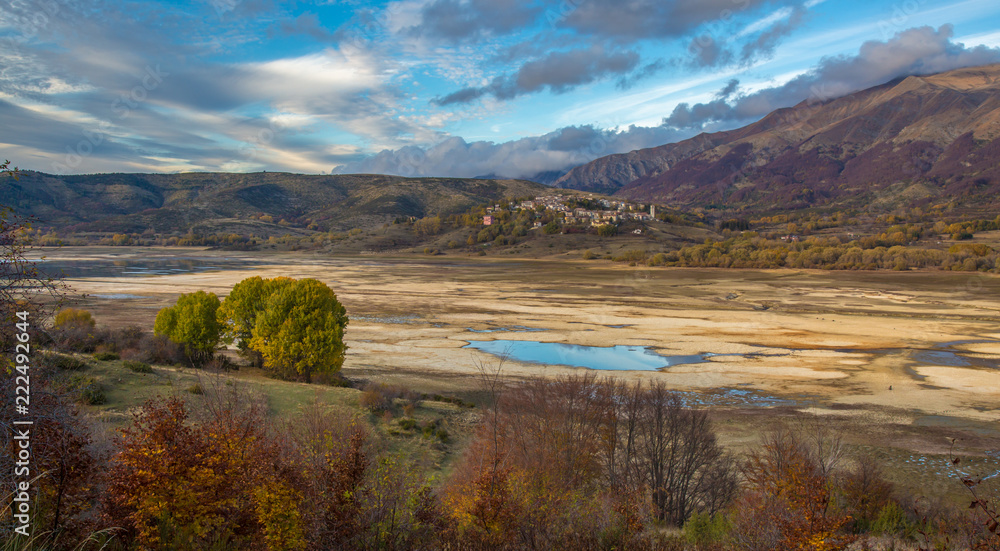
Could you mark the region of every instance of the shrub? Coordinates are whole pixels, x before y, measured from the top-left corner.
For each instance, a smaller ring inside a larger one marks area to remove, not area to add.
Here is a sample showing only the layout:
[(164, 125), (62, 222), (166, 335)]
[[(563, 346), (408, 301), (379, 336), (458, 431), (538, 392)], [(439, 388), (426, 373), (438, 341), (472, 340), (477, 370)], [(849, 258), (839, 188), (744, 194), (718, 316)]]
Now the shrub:
[(79, 371), (88, 368), (90, 365), (86, 362), (72, 356), (52, 353), (44, 353), (39, 360), (44, 364), (64, 371)]
[(405, 430), (415, 430), (418, 425), (417, 421), (411, 418), (400, 418), (397, 422), (400, 427)]
[(235, 363), (227, 356), (219, 354), (215, 356), (204, 365), (204, 368), (210, 370), (227, 371), (238, 370), (239, 366)]
[(127, 360), (122, 363), (126, 368), (133, 372), (140, 373), (153, 373), (152, 367), (148, 364), (143, 362), (131, 360)]
[(187, 388), (188, 392), (194, 395), (204, 395), (204, 390), (200, 384), (196, 383)]
[(582, 258), (585, 260), (589, 260), (597, 258), (597, 255), (591, 250), (589, 249), (583, 252)]
[(911, 535), (913, 528), (905, 512), (896, 501), (891, 501), (882, 507), (871, 525), (871, 532), (877, 535)]
[(126, 350), (139, 347), (145, 333), (141, 327), (137, 326), (129, 326), (123, 328), (107, 331), (104, 336), (105, 344), (109, 346), (112, 350), (121, 353)]
[(359, 398), (359, 403), (361, 407), (368, 410), (373, 413), (384, 411), (388, 409), (391, 405), (391, 399), (386, 396), (382, 391), (380, 387), (373, 385), (368, 385), (362, 392)]
[(81, 402), (90, 405), (101, 405), (106, 403), (106, 396), (101, 385), (92, 379), (80, 389), (79, 397)]
[(90, 313), (84, 310), (68, 308), (61, 311), (56, 315), (51, 332), (53, 339), (60, 348), (82, 352), (92, 352), (100, 341), (98, 333), (95, 329), (95, 323)]
[(110, 361), (119, 360), (120, 358), (119, 354), (112, 352), (98, 352), (93, 355), (94, 358), (99, 361)]
[(94, 328), (96, 324), (90, 312), (82, 309), (66, 308), (57, 313), (52, 326), (56, 329), (66, 329), (71, 327), (76, 328), (81, 327), (90, 329)]
[(690, 544), (701, 546), (722, 543), (728, 535), (732, 527), (728, 517), (720, 513), (715, 515), (705, 512), (700, 512), (692, 515), (684, 525), (683, 530), (686, 539)]
[(645, 261), (648, 256), (647, 250), (629, 250), (623, 252), (618, 256), (614, 257), (614, 261), (621, 262), (636, 262)]

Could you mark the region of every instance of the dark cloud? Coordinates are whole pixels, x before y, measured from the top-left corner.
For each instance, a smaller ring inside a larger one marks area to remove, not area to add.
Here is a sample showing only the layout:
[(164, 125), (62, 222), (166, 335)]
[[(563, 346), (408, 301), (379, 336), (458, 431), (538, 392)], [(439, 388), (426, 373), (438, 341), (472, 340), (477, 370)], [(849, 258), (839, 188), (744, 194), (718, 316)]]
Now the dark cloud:
[(604, 135), (602, 132), (591, 125), (585, 125), (583, 126), (573, 126), (560, 129), (552, 133), (552, 137), (548, 141), (548, 148), (555, 151), (568, 151), (581, 150), (591, 145), (594, 140), (599, 139), (603, 139)]
[(740, 83), (738, 79), (730, 79), (727, 83), (720, 91), (716, 93), (715, 97), (719, 99), (727, 99), (731, 96), (736, 93), (739, 88)]
[(803, 7), (795, 6), (787, 18), (780, 20), (756, 35), (753, 39), (742, 46), (741, 63), (746, 66), (760, 59), (772, 57), (776, 48), (782, 39), (801, 26), (805, 19), (807, 11)]
[(640, 81), (656, 75), (668, 66), (667, 62), (663, 59), (659, 59), (647, 64), (633, 73), (618, 80), (616, 87), (621, 90), (626, 90), (632, 87)]
[(743, 12), (749, 12), (764, 6), (779, 4), (770, 0), (679, 0), (671, 2), (660, 0), (573, 0), (577, 7), (569, 12), (559, 21), (559, 25), (588, 35), (611, 38), (626, 43), (649, 38), (683, 37), (701, 27), (711, 24), (724, 24)]
[(856, 56), (840, 56), (822, 59), (814, 69), (780, 86), (734, 97), (727, 95), (707, 103), (693, 105), (681, 104), (664, 120), (665, 124), (679, 128), (698, 128), (714, 122), (736, 123), (757, 119), (776, 109), (791, 106), (805, 100), (826, 100), (878, 85), (899, 77), (935, 73), (959, 68), (1000, 62), (1000, 49), (981, 46), (967, 48), (963, 44), (952, 42), (953, 30), (952, 25), (944, 25), (937, 29), (927, 26), (905, 30), (887, 41), (871, 41), (863, 43)]
[(503, 100), (548, 89), (554, 93), (563, 93), (577, 86), (590, 83), (611, 75), (619, 75), (627, 73), (636, 67), (640, 59), (639, 53), (631, 51), (608, 51), (599, 45), (590, 48), (550, 53), (542, 58), (523, 64), (514, 75), (498, 77), (486, 86), (466, 88), (435, 100), (438, 105), (446, 105), (471, 102), (487, 94)]
[(693, 38), (688, 45), (688, 50), (689, 58), (686, 64), (689, 66), (699, 68), (707, 68), (723, 66), (732, 63), (734, 56), (733, 52), (728, 47), (711, 36), (706, 34)]
[(408, 29), (408, 33), (412, 35), (430, 36), (450, 41), (460, 41), (479, 37), (485, 34), (505, 34), (532, 23), (542, 11), (539, 5), (519, 0), (472, 0), (465, 2), (457, 0), (435, 0), (425, 6), (421, 12), (421, 23)]

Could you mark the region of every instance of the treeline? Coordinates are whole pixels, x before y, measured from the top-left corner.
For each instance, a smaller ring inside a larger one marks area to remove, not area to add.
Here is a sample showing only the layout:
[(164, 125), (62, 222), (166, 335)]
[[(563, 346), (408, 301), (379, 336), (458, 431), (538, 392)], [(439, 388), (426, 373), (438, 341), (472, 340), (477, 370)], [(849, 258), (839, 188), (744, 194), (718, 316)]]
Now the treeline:
[(985, 244), (955, 244), (947, 250), (932, 249), (888, 243), (905, 242), (911, 238), (904, 232), (868, 237), (843, 244), (836, 238), (809, 237), (799, 241), (777, 241), (766, 239), (752, 232), (720, 241), (708, 240), (702, 244), (683, 247), (676, 251), (653, 253), (643, 250), (624, 251), (612, 260), (655, 266), (742, 268), (796, 268), (850, 270), (908, 270), (912, 268), (934, 268), (953, 271), (978, 271), (1000, 273), (1000, 253)]
[[(784, 428), (768, 434), (741, 459), (721, 448), (705, 411), (689, 407), (660, 383), (631, 383), (588, 375), (530, 379), (518, 384), (483, 386), (491, 402), (463, 455), (445, 479), (430, 480), (405, 456), (394, 453), (364, 417), (311, 404), (283, 422), (268, 416), (262, 399), (221, 378), (208, 384), (199, 400), (188, 403), (176, 397), (151, 399), (136, 413), (131, 424), (110, 440), (103, 440), (57, 386), (61, 367), (43, 361), (36, 369), (38, 395), (33, 460), (38, 472), (34, 499), (35, 549), (129, 549), (368, 550), (451, 549), (539, 550), (644, 549), (843, 550), (854, 543), (868, 549), (872, 538), (939, 549), (994, 549), (1000, 542), (980, 510), (951, 512), (897, 494), (871, 455), (850, 456), (835, 435), (821, 429), (797, 434)], [(2, 522), (3, 538), (10, 549), (29, 548), (13, 534), (9, 515)], [(0, 459), (3, 472), (12, 472), (14, 457), (8, 450)], [(683, 526), (682, 535), (669, 535), (664, 526)], [(13, 388), (7, 384), (2, 392), (11, 399)]]

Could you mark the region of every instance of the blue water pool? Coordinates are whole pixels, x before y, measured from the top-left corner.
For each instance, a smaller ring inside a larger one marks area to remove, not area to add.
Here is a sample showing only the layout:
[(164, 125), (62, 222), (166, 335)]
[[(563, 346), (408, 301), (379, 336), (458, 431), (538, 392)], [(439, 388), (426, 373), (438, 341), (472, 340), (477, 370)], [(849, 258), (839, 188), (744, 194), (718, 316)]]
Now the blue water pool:
[(707, 354), (663, 356), (643, 346), (629, 346), (621, 345), (606, 347), (589, 346), (531, 341), (504, 340), (470, 341), (466, 348), (471, 348), (499, 356), (505, 354), (512, 359), (520, 362), (579, 367), (602, 370), (632, 370), (651, 371), (679, 364), (701, 363), (707, 361)]

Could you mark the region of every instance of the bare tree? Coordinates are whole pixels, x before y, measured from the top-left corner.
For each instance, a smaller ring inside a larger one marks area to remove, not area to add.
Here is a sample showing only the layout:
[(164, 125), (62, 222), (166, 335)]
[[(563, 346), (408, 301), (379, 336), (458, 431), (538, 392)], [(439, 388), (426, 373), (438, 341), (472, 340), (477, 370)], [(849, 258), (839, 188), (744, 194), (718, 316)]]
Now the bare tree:
[(732, 475), (727, 474), (725, 454), (717, 442), (706, 412), (686, 407), (680, 396), (668, 390), (661, 380), (650, 384), (645, 394), (642, 450), (647, 470), (657, 517), (678, 526), (682, 525), (695, 510), (705, 507), (709, 501), (717, 508), (716, 502), (723, 497), (721, 490), (732, 485)]

